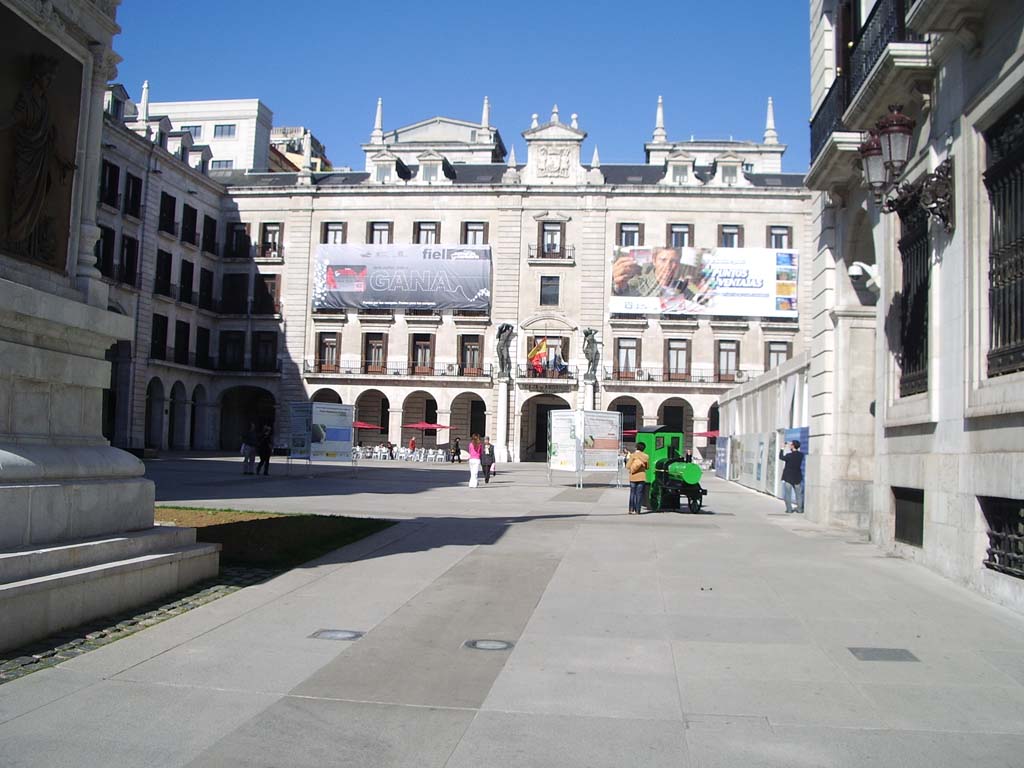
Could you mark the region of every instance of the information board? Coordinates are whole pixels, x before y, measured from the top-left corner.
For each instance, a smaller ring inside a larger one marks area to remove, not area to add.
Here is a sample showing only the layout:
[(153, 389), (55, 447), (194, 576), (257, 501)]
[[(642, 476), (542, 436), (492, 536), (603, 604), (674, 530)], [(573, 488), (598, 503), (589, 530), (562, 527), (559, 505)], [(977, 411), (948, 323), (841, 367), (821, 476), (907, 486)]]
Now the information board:
[(294, 402), (289, 404), (290, 437), (289, 442), (289, 457), (293, 459), (310, 459), (310, 443), (313, 408), (313, 402)]
[(549, 411), (548, 420), (548, 458), (550, 470), (577, 472), (581, 465), (580, 460), (580, 442), (577, 436), (577, 412), (568, 410)]
[(582, 422), (579, 431), (582, 443), (583, 471), (593, 471), (618, 472), (619, 460), (621, 448), (621, 424), (622, 414), (618, 411), (584, 411), (578, 413), (578, 418)]
[(354, 405), (312, 402), (312, 412), (310, 434), (310, 460), (315, 461), (352, 461)]

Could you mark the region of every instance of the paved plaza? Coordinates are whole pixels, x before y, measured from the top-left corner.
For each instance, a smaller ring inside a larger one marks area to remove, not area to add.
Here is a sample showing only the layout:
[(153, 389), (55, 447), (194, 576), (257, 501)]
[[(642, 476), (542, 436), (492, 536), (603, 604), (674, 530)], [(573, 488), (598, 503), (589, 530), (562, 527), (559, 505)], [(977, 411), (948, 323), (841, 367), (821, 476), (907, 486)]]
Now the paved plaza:
[[(1024, 751), (1024, 619), (909, 562), (885, 556), (858, 534), (821, 528), (783, 510), (779, 502), (716, 479), (708, 480), (707, 514), (625, 516), (627, 491), (594, 474), (581, 491), (563, 474), (550, 487), (541, 465), (503, 466), (493, 484), (470, 491), (464, 466), (372, 464), (287, 473), (280, 463), (269, 478), (242, 477), (237, 459), (207, 457), (149, 463), (160, 503), (394, 517), (401, 522), (378, 534), (257, 586), (252, 586), (55, 667), (0, 686), (0, 766), (326, 766), (393, 767), (816, 766), (1014, 766)], [(511, 650), (480, 650), (464, 647), (473, 638), (513, 642)], [(354, 641), (310, 637), (323, 628), (366, 633)]]

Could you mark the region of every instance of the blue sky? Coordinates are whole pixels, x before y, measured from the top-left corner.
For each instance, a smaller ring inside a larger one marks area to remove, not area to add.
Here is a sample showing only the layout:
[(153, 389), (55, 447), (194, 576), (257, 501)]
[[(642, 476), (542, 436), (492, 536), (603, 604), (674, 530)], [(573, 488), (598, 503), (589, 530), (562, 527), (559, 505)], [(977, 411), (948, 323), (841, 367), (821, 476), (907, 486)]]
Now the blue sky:
[(761, 140), (768, 96), (773, 96), (780, 141), (788, 145), (783, 170), (801, 173), (808, 165), (808, 9), (802, 0), (653, 0), (643, 3), (602, 0), (501, 4), (463, 0), (368, 2), (361, 0), (290, 0), (286, 3), (220, 0), (169, 7), (149, 0), (125, 0), (117, 14), (123, 30), (114, 47), (124, 58), (117, 77), (138, 100), (143, 79), (150, 80), (152, 101), (259, 97), (273, 110), (275, 125), (307, 125), (324, 144), (333, 163), (362, 169), (361, 143), (368, 142), (377, 96), (383, 96), (385, 130), (439, 115), (478, 121), (484, 94), (491, 99), (491, 120), (522, 162), (526, 147), (520, 135), (536, 111), (544, 122), (556, 102), (565, 122), (574, 111), (588, 135), (583, 154), (588, 162), (595, 142), (605, 163), (643, 162), (643, 143), (651, 139), (657, 95), (663, 95), (669, 140), (728, 138)]

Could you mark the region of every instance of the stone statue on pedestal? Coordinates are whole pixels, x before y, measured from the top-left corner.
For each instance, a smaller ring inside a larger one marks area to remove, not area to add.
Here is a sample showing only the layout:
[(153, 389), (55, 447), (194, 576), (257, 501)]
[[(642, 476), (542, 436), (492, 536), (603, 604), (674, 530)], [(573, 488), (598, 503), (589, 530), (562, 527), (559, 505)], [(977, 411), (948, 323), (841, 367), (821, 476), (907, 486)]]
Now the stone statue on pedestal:
[(507, 378), (511, 376), (511, 367), (510, 348), (515, 332), (514, 326), (508, 323), (504, 323), (499, 326), (497, 333), (497, 349), (499, 370), (498, 374), (499, 378)]
[(591, 327), (584, 330), (583, 354), (588, 363), (588, 367), (584, 379), (588, 381), (596, 381), (598, 368), (600, 360), (600, 343), (596, 340), (597, 331)]

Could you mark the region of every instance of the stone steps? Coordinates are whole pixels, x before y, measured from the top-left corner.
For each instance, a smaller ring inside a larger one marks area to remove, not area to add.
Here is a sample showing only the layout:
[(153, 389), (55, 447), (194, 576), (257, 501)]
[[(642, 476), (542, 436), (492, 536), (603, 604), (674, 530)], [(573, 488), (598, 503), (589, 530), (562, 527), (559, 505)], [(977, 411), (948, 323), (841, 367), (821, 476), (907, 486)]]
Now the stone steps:
[(196, 541), (195, 529), (170, 526), (157, 526), (143, 530), (126, 532), (115, 536), (104, 536), (68, 542), (59, 545), (27, 547), (0, 553), (0, 585), (22, 581), (51, 574), (83, 568), (101, 563), (124, 560), (154, 552), (168, 550), (192, 544)]
[[(75, 556), (93, 557), (103, 550), (108, 554), (118, 551), (129, 556), (56, 571), (0, 584), (0, 615), (5, 618), (0, 624), (0, 649), (16, 647), (66, 628), (70, 628), (99, 617), (122, 612), (216, 575), (219, 569), (219, 544), (197, 543), (190, 542), (178, 543), (183, 535), (179, 530), (164, 531), (159, 527), (152, 533), (147, 531), (116, 537), (72, 543), (51, 549), (64, 551), (26, 550), (12, 554), (27, 558), (39, 553), (43, 560), (52, 563)], [(152, 548), (142, 554), (133, 553), (132, 548), (148, 545)]]

